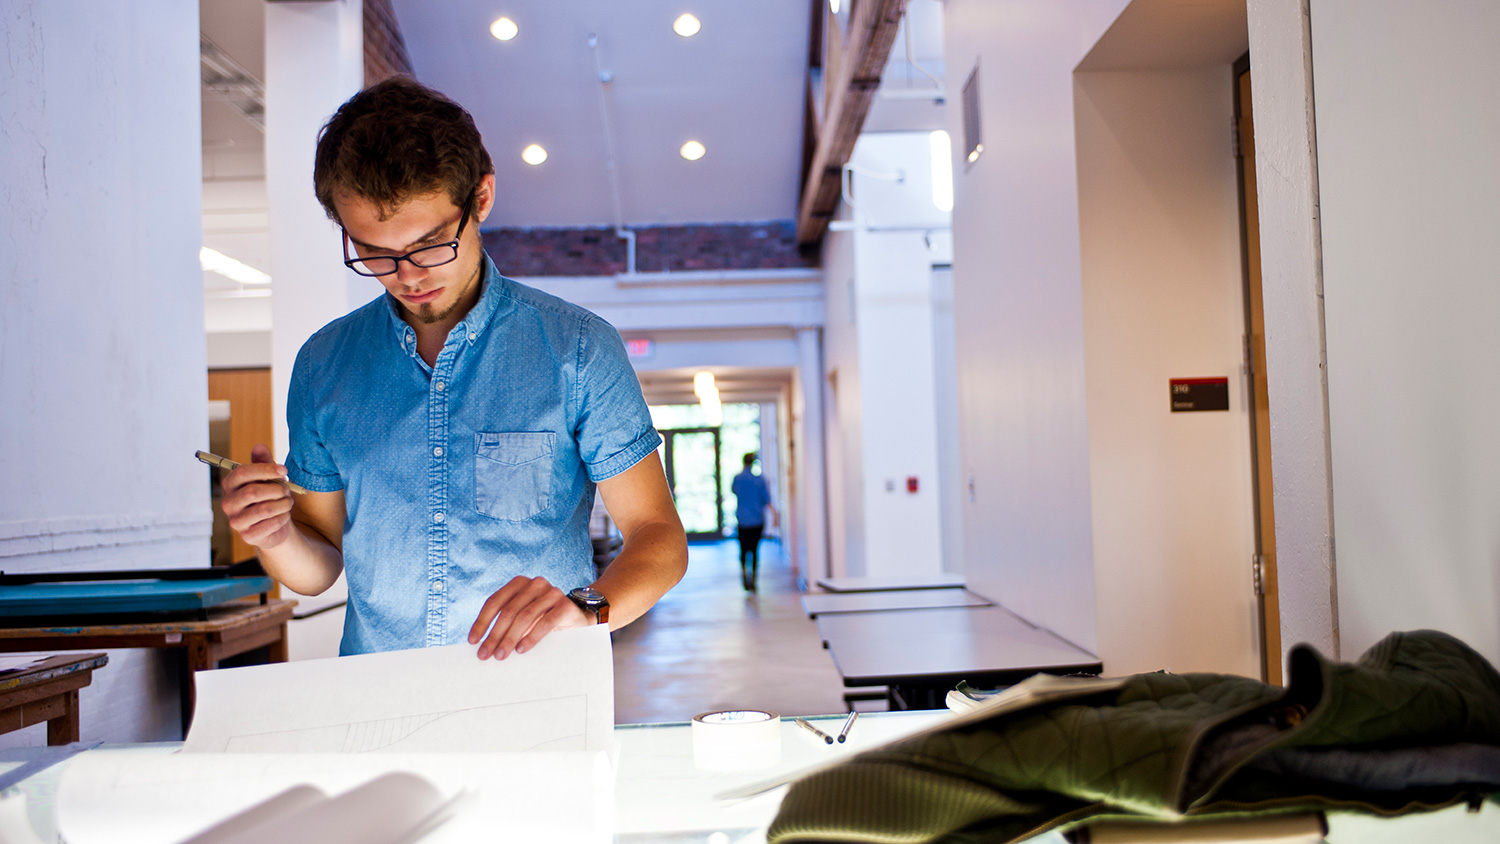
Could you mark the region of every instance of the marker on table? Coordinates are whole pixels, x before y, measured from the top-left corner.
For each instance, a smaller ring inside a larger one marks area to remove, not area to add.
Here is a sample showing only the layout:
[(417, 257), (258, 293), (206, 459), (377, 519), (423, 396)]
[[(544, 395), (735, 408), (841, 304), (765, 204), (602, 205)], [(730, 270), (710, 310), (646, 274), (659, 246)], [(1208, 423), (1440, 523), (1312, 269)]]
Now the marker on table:
[(799, 717), (795, 719), (797, 725), (813, 733), (823, 739), (826, 744), (834, 744), (834, 738), (810, 723), (803, 718)]
[(851, 710), (837, 737), (838, 743), (845, 743), (849, 732), (858, 716), (858, 711)]
[[(218, 467), (225, 471), (232, 471), (241, 464), (221, 456), (200, 450), (196, 452), (197, 459), (206, 464)], [(270, 482), (278, 483), (294, 493), (305, 494), (309, 492), (306, 488), (284, 479), (279, 479)]]

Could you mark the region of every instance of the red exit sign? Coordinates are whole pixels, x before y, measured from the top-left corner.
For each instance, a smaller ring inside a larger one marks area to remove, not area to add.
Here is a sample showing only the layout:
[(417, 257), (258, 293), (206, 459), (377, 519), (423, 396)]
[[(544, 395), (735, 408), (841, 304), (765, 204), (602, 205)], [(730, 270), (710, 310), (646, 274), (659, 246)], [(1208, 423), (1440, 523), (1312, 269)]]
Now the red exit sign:
[(632, 359), (647, 358), (651, 356), (654, 350), (654, 342), (648, 338), (635, 338), (623, 340), (625, 345), (628, 357)]

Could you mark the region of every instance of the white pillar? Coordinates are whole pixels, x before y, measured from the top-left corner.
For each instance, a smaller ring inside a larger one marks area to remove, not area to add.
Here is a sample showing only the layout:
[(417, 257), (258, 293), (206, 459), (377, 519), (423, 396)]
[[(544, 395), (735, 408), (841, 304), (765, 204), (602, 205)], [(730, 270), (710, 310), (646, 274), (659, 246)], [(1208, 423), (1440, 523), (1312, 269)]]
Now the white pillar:
[(272, 276), (274, 280), (272, 348), (273, 401), (277, 460), (283, 460), (288, 446), (285, 414), (287, 389), (295, 357), (302, 344), (315, 330), (382, 292), (377, 282), (358, 277), (342, 265), (340, 231), (327, 217), (315, 197), (311, 179), (318, 131), (339, 105), (363, 86), (362, 0), (318, 0), (314, 2), (275, 2), (266, 4), (266, 163)]
[(825, 481), (823, 400), (824, 384), (821, 349), (821, 330), (815, 327), (797, 329), (798, 357), (798, 378), (800, 390), (800, 414), (792, 425), (801, 440), (795, 462), (799, 490), (801, 525), (797, 533), (799, 539), (798, 560), (804, 577), (810, 581), (831, 574), (828, 567), (827, 522), (827, 489)]

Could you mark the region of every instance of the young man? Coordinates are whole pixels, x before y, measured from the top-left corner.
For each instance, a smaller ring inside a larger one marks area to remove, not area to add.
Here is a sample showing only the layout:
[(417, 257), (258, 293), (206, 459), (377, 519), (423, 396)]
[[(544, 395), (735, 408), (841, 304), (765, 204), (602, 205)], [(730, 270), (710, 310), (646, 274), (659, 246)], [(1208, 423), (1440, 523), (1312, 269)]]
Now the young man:
[[(478, 229), (495, 204), (494, 169), (470, 115), (452, 101), (410, 80), (397, 78), (364, 90), (347, 101), (324, 126), (317, 149), (313, 183), (326, 212), (343, 228), (346, 265), (383, 283), (388, 294), (322, 328), (301, 347), (288, 394), (289, 457), (281, 467), (264, 446), (224, 480), (223, 508), (233, 528), (258, 549), (266, 570), (298, 593), (317, 595), (347, 573), (349, 597), (341, 654), (457, 643), (477, 644), (480, 659), (526, 651), (554, 630), (606, 621), (615, 629), (639, 617), (679, 580), (686, 568), (687, 544), (656, 451), (659, 441), (617, 331), (592, 313), (502, 277), (483, 251)], [(624, 538), (622, 550), (596, 583), (587, 525), (596, 486)], [(312, 491), (294, 499), (276, 480), (286, 477)]]
[(753, 473), (753, 467), (758, 455), (754, 453), (745, 453), (743, 457), (743, 470), (732, 479), (731, 491), (736, 497), (736, 516), (743, 586), (748, 591), (755, 591), (758, 572), (758, 546), (764, 531), (766, 510), (770, 510), (774, 525), (777, 514), (771, 500), (767, 483), (762, 476)]

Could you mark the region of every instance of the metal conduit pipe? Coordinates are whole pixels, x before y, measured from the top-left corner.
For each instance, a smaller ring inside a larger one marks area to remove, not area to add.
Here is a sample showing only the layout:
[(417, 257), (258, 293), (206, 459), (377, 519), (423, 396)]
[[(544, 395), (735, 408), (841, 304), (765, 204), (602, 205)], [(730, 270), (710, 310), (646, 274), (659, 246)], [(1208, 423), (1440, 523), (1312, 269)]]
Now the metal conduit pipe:
[(601, 119), (606, 150), (606, 171), (609, 177), (616, 236), (626, 241), (627, 251), (624, 276), (633, 276), (637, 274), (636, 257), (636, 233), (625, 228), (623, 224), (623, 216), (611, 123), (609, 118), (606, 88), (613, 78), (612, 73), (604, 69), (597, 35), (592, 33), (588, 37), (588, 43), (593, 55), (596, 77), (599, 83), (599, 96)]

